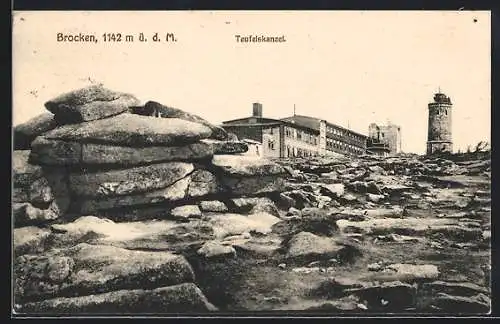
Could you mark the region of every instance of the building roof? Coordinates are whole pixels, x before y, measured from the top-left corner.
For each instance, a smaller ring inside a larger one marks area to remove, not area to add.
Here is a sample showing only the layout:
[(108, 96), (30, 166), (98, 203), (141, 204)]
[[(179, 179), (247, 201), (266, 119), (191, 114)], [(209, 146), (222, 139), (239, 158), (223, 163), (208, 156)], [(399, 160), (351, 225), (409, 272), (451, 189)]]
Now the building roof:
[[(275, 123), (280, 121), (276, 119), (266, 118), (262, 117), (250, 116), (251, 117), (246, 117), (221, 122), (223, 126), (229, 126), (245, 124), (248, 125), (248, 124), (269, 123)], [(257, 122), (251, 122), (255, 120)]]
[(249, 144), (262, 144), (261, 142), (246, 138), (244, 138), (242, 139), (240, 140)]
[[(315, 133), (319, 133), (321, 119), (314, 117), (307, 116), (301, 115), (292, 116), (280, 119), (276, 119), (260, 117), (253, 116), (230, 120), (222, 122), (222, 127), (237, 127), (260, 126), (275, 126), (282, 123), (299, 128), (314, 131)], [(328, 125), (338, 128), (363, 137), (367, 137), (367, 135), (362, 134), (343, 127), (326, 121)]]
[[(317, 118), (308, 116), (300, 115), (293, 115), (295, 116), (288, 117), (281, 119), (281, 120), (289, 122), (305, 127), (319, 131), (320, 127), (320, 123), (322, 119)], [(366, 135), (356, 132), (338, 125), (326, 121), (327, 125), (335, 127), (349, 132), (363, 137), (367, 137)]]
[(320, 119), (312, 117), (300, 115), (294, 115), (294, 116), (283, 118), (280, 120), (284, 121), (304, 127), (312, 129), (317, 130), (319, 131), (320, 127)]

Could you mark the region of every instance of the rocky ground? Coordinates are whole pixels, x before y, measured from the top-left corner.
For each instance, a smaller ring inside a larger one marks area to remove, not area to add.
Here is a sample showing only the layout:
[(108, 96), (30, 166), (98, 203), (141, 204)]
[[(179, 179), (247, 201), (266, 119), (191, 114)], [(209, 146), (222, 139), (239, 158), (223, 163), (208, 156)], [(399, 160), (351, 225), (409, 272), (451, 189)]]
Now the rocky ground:
[[(63, 313), (86, 312), (125, 313), (144, 312), (269, 311), (301, 311), (335, 313), (407, 312), (412, 313), (487, 313), (490, 309), (490, 272), (491, 168), (489, 159), (455, 162), (444, 159), (413, 156), (382, 158), (368, 157), (278, 161), (289, 173), (281, 193), (260, 197), (205, 201), (198, 206), (181, 207), (169, 217), (131, 221), (122, 221), (93, 216), (82, 216), (70, 222), (57, 220), (45, 225), (18, 227), (14, 232), (17, 305), (19, 312), (44, 312)], [(196, 217), (174, 217), (177, 213)]]
[(12, 216), (14, 225), (14, 250), (13, 267), (15, 312), (25, 314), (93, 314), (97, 313), (142, 314), (255, 311), (298, 311), (330, 313), (486, 313), (490, 311), (491, 161), (487, 152), (430, 158), (408, 155), (386, 158), (369, 156), (282, 160), (273, 161), (245, 155), (248, 145), (196, 115), (152, 101), (142, 104), (132, 95), (110, 90), (98, 85), (69, 92), (46, 102), (47, 112), (14, 128)]

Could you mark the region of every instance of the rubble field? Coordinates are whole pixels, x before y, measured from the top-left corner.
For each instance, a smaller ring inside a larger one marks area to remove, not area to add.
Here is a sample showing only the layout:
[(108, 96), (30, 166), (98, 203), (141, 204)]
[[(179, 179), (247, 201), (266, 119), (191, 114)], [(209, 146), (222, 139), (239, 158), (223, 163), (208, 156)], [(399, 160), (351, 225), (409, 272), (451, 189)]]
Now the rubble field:
[[(45, 104), (49, 112), (15, 128), (13, 164), (13, 269), (14, 309), (17, 314), (190, 314), (212, 312), (303, 312), (319, 314), (408, 313), (486, 314), (490, 312), (491, 232), (491, 162), (489, 154), (450, 155), (445, 157), (402, 154), (391, 157), (365, 156), (267, 160), (245, 155), (248, 145), (197, 116), (154, 102), (138, 108), (139, 100), (130, 95), (95, 86), (59, 96)], [(165, 118), (148, 117), (144, 111), (159, 113)]]

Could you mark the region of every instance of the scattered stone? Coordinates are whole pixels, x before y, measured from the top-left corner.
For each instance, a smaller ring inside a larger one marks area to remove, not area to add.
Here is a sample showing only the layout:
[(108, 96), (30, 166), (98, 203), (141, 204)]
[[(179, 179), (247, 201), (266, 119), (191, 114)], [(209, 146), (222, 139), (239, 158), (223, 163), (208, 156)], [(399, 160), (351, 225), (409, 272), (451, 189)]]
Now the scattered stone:
[(338, 198), (344, 195), (345, 189), (344, 190), (344, 185), (341, 183), (337, 183), (333, 184), (327, 184), (321, 185), (321, 192), (324, 194), (333, 198)]
[(367, 193), (367, 200), (372, 202), (377, 203), (381, 200), (385, 199), (385, 196), (383, 195), (378, 195), (370, 193)]
[(215, 200), (211, 201), (201, 201), (199, 205), (201, 211), (208, 212), (227, 212), (228, 210), (227, 206), (222, 202), (220, 201)]
[(198, 249), (196, 253), (206, 258), (223, 257), (230, 257), (228, 258), (236, 257), (236, 253), (235, 249), (231, 246), (224, 245), (217, 241), (208, 241), (199, 249)]
[(175, 208), (171, 210), (171, 214), (174, 218), (178, 219), (199, 218), (202, 216), (201, 212), (198, 206), (196, 205), (186, 205), (182, 206), (176, 207)]

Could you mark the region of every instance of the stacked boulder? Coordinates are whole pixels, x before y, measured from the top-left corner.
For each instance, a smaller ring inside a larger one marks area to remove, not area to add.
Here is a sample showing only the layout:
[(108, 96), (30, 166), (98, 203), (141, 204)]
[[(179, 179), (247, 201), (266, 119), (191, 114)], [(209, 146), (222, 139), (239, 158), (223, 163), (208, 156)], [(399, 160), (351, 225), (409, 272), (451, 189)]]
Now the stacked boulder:
[[(210, 124), (200, 117), (151, 101), (142, 106), (137, 98), (129, 94), (112, 91), (101, 86), (92, 86), (61, 95), (44, 105), (50, 111), (14, 128), (15, 147), (13, 169), (14, 178), (15, 262), (15, 291), (17, 310), (23, 312), (151, 312), (206, 311), (215, 309), (197, 286), (193, 270), (184, 256), (173, 251), (140, 251), (107, 245), (86, 236), (64, 247), (52, 244), (52, 249), (44, 249), (42, 242), (49, 237), (57, 236), (58, 227), (74, 220), (101, 217), (118, 222), (149, 219), (166, 219), (182, 225), (194, 219), (212, 215), (214, 222), (226, 215), (231, 222), (231, 212), (249, 211), (278, 213), (269, 197), (274, 197), (283, 186), (285, 170), (273, 162), (239, 154), (248, 151), (246, 144), (232, 138), (221, 128)], [(213, 249), (208, 246), (206, 251), (209, 255)], [(254, 206), (263, 206), (261, 210), (255, 210)], [(268, 208), (262, 201), (270, 203)]]
[[(214, 126), (197, 116), (151, 101), (142, 106), (133, 95), (114, 92), (99, 86), (92, 86), (62, 95), (46, 103), (47, 109), (53, 113), (53, 121), (48, 123), (46, 114), (38, 118), (39, 122), (33, 120), (16, 128), (16, 134), (24, 134), (16, 147), (26, 148), (27, 138), (31, 139), (29, 158), (30, 167), (35, 168), (39, 166), (54, 169), (67, 176), (67, 190), (71, 203), (66, 210), (61, 210), (58, 214), (104, 216), (117, 220), (154, 216), (193, 217), (200, 214), (199, 207), (209, 211), (211, 206), (218, 210), (225, 208), (221, 206), (232, 197), (263, 195), (279, 191), (283, 184), (284, 168), (268, 161), (240, 155), (249, 149), (244, 142), (229, 141), (227, 133), (220, 127)], [(57, 213), (46, 218), (57, 218)], [(24, 203), (23, 198), (18, 198), (19, 203)], [(190, 207), (178, 208), (185, 205)]]

